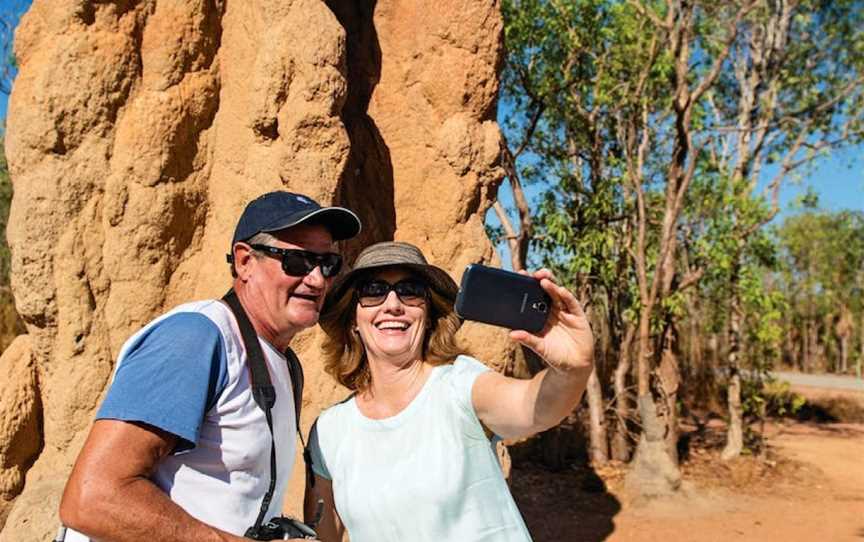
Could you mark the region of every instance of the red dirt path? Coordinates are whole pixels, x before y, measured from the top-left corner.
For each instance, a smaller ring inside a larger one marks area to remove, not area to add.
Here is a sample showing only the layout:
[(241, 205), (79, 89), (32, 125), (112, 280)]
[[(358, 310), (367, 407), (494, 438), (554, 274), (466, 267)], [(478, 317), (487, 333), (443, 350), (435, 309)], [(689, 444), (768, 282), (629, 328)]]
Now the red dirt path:
[(532, 465), (514, 465), (513, 491), (536, 542), (604, 541), (617, 542), (672, 542), (699, 541), (864, 542), (864, 424), (812, 424), (784, 422), (767, 427), (769, 450), (766, 459), (745, 457), (728, 464), (720, 461), (718, 449), (694, 449), (683, 467), (685, 485), (676, 497), (643, 503), (628, 502), (622, 490), (623, 469), (612, 466), (598, 473), (574, 470), (552, 475)]

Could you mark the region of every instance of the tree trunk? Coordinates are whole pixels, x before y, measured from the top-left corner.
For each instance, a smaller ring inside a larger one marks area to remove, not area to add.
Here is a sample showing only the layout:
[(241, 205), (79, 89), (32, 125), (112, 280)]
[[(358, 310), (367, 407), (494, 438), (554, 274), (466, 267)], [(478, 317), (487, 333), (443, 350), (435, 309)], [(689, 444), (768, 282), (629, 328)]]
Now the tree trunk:
[(839, 341), (840, 367), (840, 374), (845, 374), (848, 370), (848, 349), (849, 337), (844, 335), (840, 337)]
[(642, 428), (642, 433), (632, 466), (626, 478), (625, 483), (629, 491), (643, 497), (668, 495), (678, 490), (681, 483), (681, 475), (676, 463), (671, 460), (665, 441), (666, 425), (658, 419), (656, 406), (650, 388), (650, 359), (653, 354), (650, 347), (650, 323), (651, 307), (643, 307), (639, 325), (638, 395), (637, 402)]
[(719, 367), (719, 359), (720, 339), (719, 335), (714, 331), (709, 338), (709, 347), (711, 351), (711, 365), (712, 369)]
[(681, 482), (680, 472), (676, 464), (672, 462), (667, 450), (664, 437), (665, 426), (657, 417), (655, 404), (650, 394), (638, 396), (638, 407), (643, 426), (643, 430), (633, 463), (625, 479), (625, 484), (629, 492), (644, 497), (649, 497), (669, 495), (680, 488)]
[(860, 354), (857, 361), (856, 368), (856, 375), (859, 380), (862, 378), (862, 365), (864, 365), (864, 313), (862, 313), (861, 322), (860, 339)]
[(784, 325), (786, 332), (785, 344), (783, 348), (786, 352), (784, 357), (788, 361), (787, 365), (793, 369), (800, 366), (797, 343), (795, 335), (794, 326), (792, 323), (790, 317)]
[(680, 381), (680, 369), (675, 349), (676, 338), (677, 334), (674, 325), (670, 324), (663, 336), (661, 359), (659, 370), (660, 383), (663, 390), (666, 414), (666, 428), (665, 437), (667, 450), (672, 461), (677, 465), (679, 460), (677, 447), (679, 434), (678, 427), (677, 397)]
[(854, 332), (854, 316), (847, 306), (841, 304), (839, 312), (839, 317), (835, 326), (835, 335), (836, 333), (839, 352), (839, 374), (846, 374), (848, 370), (848, 363), (850, 339)]
[(811, 340), (810, 338), (811, 350), (811, 364), (810, 372), (816, 372), (820, 370), (825, 371), (828, 369), (825, 353), (825, 345), (820, 339), (820, 325), (818, 321), (813, 321), (810, 326)]
[(606, 428), (604, 418), (604, 403), (602, 395), (602, 389), (595, 369), (590, 375), (586, 391), (589, 408), (590, 426), (589, 430), (590, 448), (590, 458), (592, 466), (596, 467), (605, 465), (608, 461), (608, 444)]
[(700, 379), (705, 367), (704, 351), (705, 349), (702, 318), (701, 313), (701, 307), (696, 302), (691, 302), (692, 311), (690, 317), (690, 333), (688, 349), (689, 351), (689, 365), (690, 369), (689, 376), (694, 376)]
[(740, 335), (740, 314), (738, 310), (738, 298), (737, 293), (733, 293), (730, 315), (729, 350), (728, 359), (729, 381), (727, 395), (728, 399), (729, 421), (726, 445), (721, 455), (722, 460), (729, 460), (739, 456), (743, 449), (743, 415), (741, 403), (741, 383), (739, 361)]
[(626, 378), (631, 366), (631, 348), (635, 333), (636, 327), (628, 324), (620, 347), (618, 365), (615, 371), (614, 376), (615, 409), (616, 415), (616, 427), (612, 442), (612, 458), (619, 461), (628, 461), (630, 457), (630, 448), (627, 437), (628, 430), (627, 424), (630, 414), (630, 406), (627, 401)]

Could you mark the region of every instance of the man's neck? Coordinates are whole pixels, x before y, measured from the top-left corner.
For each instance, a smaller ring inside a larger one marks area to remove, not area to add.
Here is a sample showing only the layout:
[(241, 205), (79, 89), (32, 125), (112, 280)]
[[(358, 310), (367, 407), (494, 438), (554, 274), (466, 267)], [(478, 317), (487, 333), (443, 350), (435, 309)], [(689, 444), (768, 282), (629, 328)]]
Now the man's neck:
[(240, 287), (235, 283), (234, 287), (236, 295), (257, 335), (269, 343), (280, 352), (285, 352), (288, 348), (293, 337), (297, 334), (299, 330), (295, 329), (286, 330), (281, 333), (266, 324), (266, 319), (262, 318), (255, 310), (255, 304), (251, 303), (244, 288)]

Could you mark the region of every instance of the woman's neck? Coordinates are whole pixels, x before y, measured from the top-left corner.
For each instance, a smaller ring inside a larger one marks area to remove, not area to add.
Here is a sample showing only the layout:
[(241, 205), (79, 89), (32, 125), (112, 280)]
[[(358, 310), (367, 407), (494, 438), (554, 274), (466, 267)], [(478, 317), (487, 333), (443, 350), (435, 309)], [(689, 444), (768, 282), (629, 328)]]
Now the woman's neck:
[(431, 372), (432, 366), (420, 359), (400, 364), (389, 361), (378, 360), (374, 359), (366, 359), (369, 365), (371, 380), (370, 386), (367, 391), (357, 396), (364, 415), (377, 419), (389, 417), (397, 414), (407, 407), (419, 393)]

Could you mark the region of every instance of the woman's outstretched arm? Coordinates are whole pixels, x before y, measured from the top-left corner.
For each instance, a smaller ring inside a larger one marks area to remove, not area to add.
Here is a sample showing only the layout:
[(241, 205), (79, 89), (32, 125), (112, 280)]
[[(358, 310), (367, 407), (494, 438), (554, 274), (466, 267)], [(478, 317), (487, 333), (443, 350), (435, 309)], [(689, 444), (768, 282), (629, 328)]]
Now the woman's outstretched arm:
[(490, 429), (503, 438), (521, 438), (555, 426), (574, 409), (580, 400), (593, 367), (594, 339), (587, 319), (577, 300), (567, 289), (556, 284), (550, 271), (543, 269), (532, 273), (552, 300), (549, 317), (543, 329), (535, 334), (522, 330), (511, 331), (511, 338), (530, 348), (545, 360), (548, 367), (529, 380), (510, 378), (494, 372), (483, 373), (477, 379), (472, 390), (472, 402), (480, 420)]

